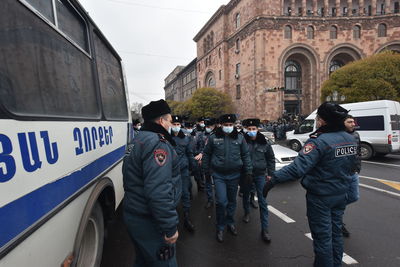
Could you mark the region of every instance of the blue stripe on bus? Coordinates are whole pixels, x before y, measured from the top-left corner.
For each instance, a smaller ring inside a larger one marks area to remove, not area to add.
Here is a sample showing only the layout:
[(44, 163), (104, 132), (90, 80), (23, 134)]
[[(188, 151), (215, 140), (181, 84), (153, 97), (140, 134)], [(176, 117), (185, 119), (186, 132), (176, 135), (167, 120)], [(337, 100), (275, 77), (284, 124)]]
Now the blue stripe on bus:
[[(24, 196), (14, 201), (9, 203), (0, 209), (0, 247), (2, 247), (29, 227), (75, 193), (81, 188), (97, 177), (103, 172), (123, 157), (125, 152), (125, 145), (101, 157), (79, 170), (52, 183), (47, 184)], [(34, 180), (34, 177), (29, 178)]]

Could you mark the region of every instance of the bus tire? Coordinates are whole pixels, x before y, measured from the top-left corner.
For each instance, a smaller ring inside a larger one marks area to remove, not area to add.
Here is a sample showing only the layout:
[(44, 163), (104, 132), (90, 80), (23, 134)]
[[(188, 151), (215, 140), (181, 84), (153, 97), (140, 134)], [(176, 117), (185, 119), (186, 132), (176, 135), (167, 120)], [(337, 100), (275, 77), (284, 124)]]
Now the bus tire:
[(369, 144), (365, 143), (361, 143), (361, 159), (363, 160), (367, 160), (371, 158), (374, 154), (374, 152), (372, 148)]
[(96, 202), (92, 209), (84, 229), (81, 241), (79, 248), (79, 252), (76, 266), (81, 267), (96, 267), (100, 266), (101, 262), (103, 249), (104, 239), (104, 220), (103, 213), (100, 203)]
[(300, 142), (296, 140), (291, 140), (293, 141), (290, 141), (289, 145), (291, 149), (297, 152), (300, 151), (302, 146), (301, 146)]

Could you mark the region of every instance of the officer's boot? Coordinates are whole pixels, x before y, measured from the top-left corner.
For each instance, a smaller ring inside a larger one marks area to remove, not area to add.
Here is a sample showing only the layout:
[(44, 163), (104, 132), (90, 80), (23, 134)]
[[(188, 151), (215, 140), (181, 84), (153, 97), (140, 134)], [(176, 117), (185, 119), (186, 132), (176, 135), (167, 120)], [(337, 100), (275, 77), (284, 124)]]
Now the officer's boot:
[(250, 203), (253, 208), (256, 209), (258, 208), (258, 204), (256, 200), (255, 199), (255, 195), (256, 194), (252, 193), (250, 195)]
[(194, 232), (195, 228), (195, 227), (190, 220), (189, 216), (189, 212), (184, 212), (184, 227), (190, 232)]
[(263, 229), (261, 233), (261, 236), (263, 240), (264, 241), (268, 243), (272, 242), (271, 241), (271, 238), (269, 233), (268, 230), (264, 229)]
[(345, 226), (344, 222), (342, 225), (342, 233), (344, 237), (349, 237), (350, 235), (350, 233)]

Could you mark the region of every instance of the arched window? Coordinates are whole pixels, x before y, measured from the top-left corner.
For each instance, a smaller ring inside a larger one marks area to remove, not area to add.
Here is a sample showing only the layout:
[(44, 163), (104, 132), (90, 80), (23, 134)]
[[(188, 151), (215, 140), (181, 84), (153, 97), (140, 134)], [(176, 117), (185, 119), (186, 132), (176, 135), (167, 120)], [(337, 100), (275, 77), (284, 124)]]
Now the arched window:
[(286, 25), (284, 29), (284, 38), (287, 39), (292, 39), (292, 27), (290, 25)]
[(206, 86), (207, 87), (211, 88), (215, 88), (215, 83), (216, 85), (214, 75), (212, 72), (208, 72), (206, 76), (205, 82)]
[(235, 46), (235, 51), (237, 54), (240, 50), (240, 39), (238, 39), (240, 38), (236, 39)]
[(314, 39), (314, 28), (312, 26), (308, 26), (307, 29), (307, 39)]
[(210, 49), (212, 49), (214, 45), (214, 33), (215, 32), (211, 31), (210, 36)]
[(221, 58), (221, 48), (219, 48), (218, 51), (218, 57)]
[(240, 26), (240, 13), (237, 13), (235, 17), (235, 24), (237, 30)]
[(203, 49), (204, 55), (207, 51), (207, 42), (205, 37), (203, 40)]
[(210, 67), (211, 65), (211, 55), (209, 55), (208, 60)]
[(386, 37), (387, 35), (387, 27), (386, 25), (382, 23), (383, 24), (379, 24), (378, 29), (378, 37)]
[(299, 93), (301, 89), (301, 75), (302, 75), (301, 71), (301, 67), (299, 63), (295, 61), (290, 60), (286, 62), (285, 67), (284, 74), (285, 72), (285, 93)]
[(332, 60), (334, 61), (331, 61), (329, 68), (329, 75), (335, 71), (343, 66), (345, 64), (341, 61), (337, 60)]
[(353, 28), (353, 39), (360, 39), (361, 37), (361, 27), (359, 25), (355, 25)]
[(331, 26), (330, 29), (330, 39), (337, 39), (337, 31), (338, 31), (336, 26)]

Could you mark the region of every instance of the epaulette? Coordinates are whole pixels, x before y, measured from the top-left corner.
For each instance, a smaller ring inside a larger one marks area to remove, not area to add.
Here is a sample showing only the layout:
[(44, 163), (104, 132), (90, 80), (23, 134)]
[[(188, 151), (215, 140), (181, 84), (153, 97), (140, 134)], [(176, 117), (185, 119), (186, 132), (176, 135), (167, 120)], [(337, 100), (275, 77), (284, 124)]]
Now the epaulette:
[(165, 136), (159, 133), (158, 134), (159, 138), (161, 142), (167, 142), (167, 139), (164, 137)]
[(317, 138), (323, 133), (321, 132), (317, 132), (310, 134), (310, 136), (308, 137), (313, 138)]

